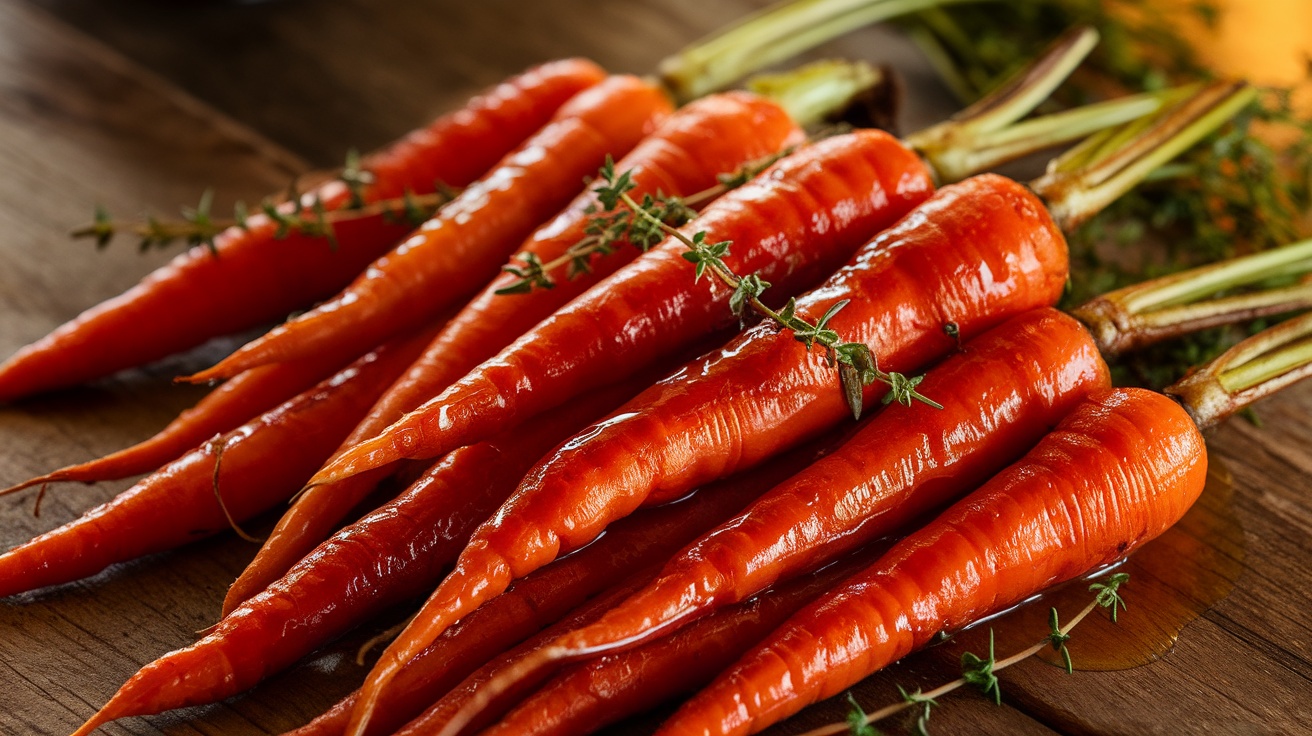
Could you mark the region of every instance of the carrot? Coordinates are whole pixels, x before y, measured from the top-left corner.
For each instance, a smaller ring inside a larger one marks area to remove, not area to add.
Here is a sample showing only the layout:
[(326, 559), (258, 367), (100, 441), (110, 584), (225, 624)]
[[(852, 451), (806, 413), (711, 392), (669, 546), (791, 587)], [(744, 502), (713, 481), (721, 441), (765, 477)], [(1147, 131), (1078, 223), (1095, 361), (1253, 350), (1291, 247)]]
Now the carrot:
[(597, 657), (563, 671), (501, 718), (500, 722), (484, 731), (485, 736), (574, 736), (595, 732), (628, 716), (648, 711), (670, 700), (696, 691), (800, 608), (838, 584), (843, 579), (872, 563), (887, 544), (875, 544), (845, 559), (703, 619), (678, 632), (629, 651)]
[[(763, 323), (632, 400), (611, 420), (598, 424), (544, 459), (497, 514), (475, 533), (468, 547), (408, 630), (385, 652), (365, 686), (356, 718), (367, 721), (372, 700), (397, 670), (451, 624), (503, 589), (513, 580), (592, 540), (610, 523), (642, 505), (670, 501), (698, 485), (752, 465), (839, 423), (850, 412), (826, 362), (787, 332)], [(897, 225), (878, 236), (824, 284), (797, 300), (797, 314), (817, 317), (845, 298), (853, 301), (829, 322), (837, 333), (878, 348), (881, 363), (893, 371), (919, 366), (947, 352), (956, 343), (942, 328), (952, 322), (966, 339), (1020, 312), (1056, 301), (1065, 285), (1067, 261), (1065, 242), (1040, 201), (1020, 183), (987, 174), (942, 189)]]
[[(735, 322), (728, 308), (729, 295), (716, 285), (692, 280), (682, 244), (667, 240), (568, 304), (439, 395), (394, 424), (385, 433), (342, 454), (311, 481), (315, 484), (330, 482), (405, 458), (420, 459), (436, 456), (495, 432), (496, 428), (542, 411), (600, 382), (631, 371), (702, 335)], [(726, 258), (739, 270), (758, 273), (784, 295), (816, 283), (847, 259), (867, 238), (885, 228), (931, 194), (931, 175), (916, 155), (886, 133), (862, 131), (821, 141), (782, 159), (751, 182), (719, 198), (685, 229), (708, 232), (708, 241), (733, 240), (737, 246)]]
[(330, 378), (242, 426), (195, 449), (80, 518), (0, 555), (0, 597), (93, 575), (111, 564), (173, 548), (218, 532), (270, 508), (289, 497), (332, 451), (364, 412), (417, 355), (432, 336), (432, 329), (371, 352)]
[(832, 695), (929, 642), (938, 633), (951, 631), (1054, 585), (1117, 560), (1167, 529), (1184, 514), (1204, 488), (1207, 462), (1202, 436), (1182, 407), (1162, 395), (1139, 389), (1120, 389), (1091, 396), (1022, 459), (891, 550), (885, 557), (788, 621), (691, 700), (661, 727), (660, 734), (748, 734), (784, 719), (806, 705)]
[[(719, 176), (797, 142), (802, 133), (778, 104), (757, 95), (735, 92), (705, 97), (676, 111), (617, 165), (633, 173), (636, 195), (662, 193), (683, 197), (714, 187)], [(638, 250), (620, 241), (611, 254), (590, 259), (590, 272), (555, 286), (509, 297), (496, 292), (515, 280), (509, 273), (495, 279), (449, 322), (423, 355), (389, 391), (343, 445), (344, 449), (374, 436), (396, 420), (442, 390), (608, 274), (633, 259)], [(362, 477), (310, 489), (289, 509), (255, 558), (230, 589), (224, 604), (225, 614), (269, 584), (329, 534), (342, 517), (371, 490), (386, 471), (381, 470)], [(549, 263), (585, 237), (597, 196), (589, 189), (525, 241), (521, 249)]]
[(1079, 322), (1049, 307), (1022, 314), (970, 341), (963, 350), (926, 374), (921, 389), (944, 403), (943, 410), (923, 405), (877, 415), (837, 450), (770, 490), (754, 503), (677, 554), (646, 588), (622, 603), (590, 627), (569, 633), (490, 684), (487, 698), (511, 682), (553, 662), (575, 659), (652, 640), (720, 608), (740, 602), (772, 585), (828, 563), (845, 552), (893, 532), (978, 486), (1031, 447), (1091, 392), (1110, 387), (1109, 373), (1087, 331)]
[[(254, 215), (245, 229), (232, 228), (216, 239), (217, 258), (205, 247), (194, 247), (150, 275), (132, 289), (91, 309), (20, 351), (0, 366), (0, 402), (70, 386), (193, 347), (215, 336), (237, 332), (273, 320), (334, 294), (410, 229), (378, 217), (342, 223), (335, 228), (336, 250), (326, 239), (293, 232), (275, 243), (276, 225), (263, 215)], [(436, 180), (457, 188), (471, 183), (548, 120), (569, 99), (605, 76), (597, 66), (581, 59), (547, 63), (512, 79), (363, 161), (375, 180), (359, 192), (367, 202), (397, 196), (408, 190), (418, 193), (433, 192)], [(349, 203), (352, 194), (342, 181), (331, 181), (315, 193), (329, 210)]]
[(327, 540), (270, 587), (235, 610), (196, 643), (158, 658), (131, 677), (84, 728), (90, 731), (109, 720), (217, 701), (244, 691), (361, 622), (432, 587), (463, 546), (471, 532), (510, 494), (527, 469), (545, 452), (579, 428), (620, 404), (639, 387), (622, 384), (595, 392), (541, 422), (453, 452), (429, 470), (401, 496)]
[(244, 373), (218, 386), (194, 407), (184, 411), (159, 433), (142, 442), (98, 459), (66, 467), (29, 480), (0, 491), (2, 495), (45, 483), (74, 482), (92, 483), (152, 472), (216, 435), (225, 433), (279, 405), (331, 375), (357, 356), (328, 356), (323, 359), (265, 366)]
[(495, 274), (498, 267), (534, 229), (573, 198), (585, 177), (596, 171), (607, 155), (624, 155), (669, 114), (672, 105), (658, 88), (633, 76), (613, 76), (568, 101), (544, 127), (390, 252), (376, 260), (337, 297), (281, 325), (241, 348), (215, 366), (187, 379), (195, 381), (229, 377), (260, 364), (307, 358), (344, 344), (360, 348), (412, 328), (466, 297)]
[[(677, 549), (736, 512), (770, 486), (775, 479), (798, 470), (823, 453), (830, 443), (824, 440), (776, 458), (760, 467), (709, 486), (678, 502), (643, 511), (614, 525), (595, 543), (524, 578), (453, 627), (402, 670), (382, 700), (376, 718), (370, 721), (367, 734), (389, 733), (417, 715), (486, 661), (554, 622), (588, 598), (616, 586), (639, 570), (659, 564)], [(329, 736), (343, 733), (356, 700), (354, 692), (319, 718), (296, 732), (296, 736)]]

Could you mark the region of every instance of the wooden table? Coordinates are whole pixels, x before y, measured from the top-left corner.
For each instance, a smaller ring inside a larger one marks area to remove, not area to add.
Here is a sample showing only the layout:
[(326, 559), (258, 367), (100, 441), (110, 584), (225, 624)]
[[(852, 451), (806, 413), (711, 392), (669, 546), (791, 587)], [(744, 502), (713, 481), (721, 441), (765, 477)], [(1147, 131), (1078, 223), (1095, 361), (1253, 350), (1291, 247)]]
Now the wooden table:
[[(250, 4), (20, 0), (0, 7), (0, 252), (0, 354), (8, 354), (86, 307), (129, 286), (170, 254), (137, 254), (125, 243), (101, 253), (64, 237), (99, 201), (115, 212), (170, 211), (213, 185), (221, 207), (279, 189), (296, 172), (335, 165), (350, 145), (367, 150), (431, 118), (479, 89), (534, 62), (566, 54), (589, 55), (614, 70), (644, 71), (681, 44), (732, 19), (753, 3), (664, 0), (601, 4), (582, 0), (376, 3), (360, 0)], [(1003, 674), (1004, 706), (996, 707), (969, 693), (951, 697), (932, 717), (935, 733), (1296, 733), (1312, 720), (1312, 600), (1307, 562), (1312, 559), (1312, 385), (1257, 407), (1262, 426), (1234, 420), (1212, 438), (1212, 449), (1234, 472), (1237, 487), (1233, 510), (1246, 532), (1244, 570), (1233, 593), (1183, 632), (1173, 653), (1150, 665), (1122, 672), (1079, 672), (1069, 677), (1031, 661)], [(226, 537), (109, 570), (89, 581), (0, 602), (0, 733), (66, 734), (94, 711), (139, 665), (193, 640), (193, 632), (212, 623), (226, 585), (255, 551), (250, 544)], [(167, 377), (207, 364), (235, 343), (231, 339), (94, 386), (0, 409), (0, 485), (140, 441), (198, 398), (198, 389), (173, 387)], [(112, 725), (107, 734), (274, 734), (304, 722), (359, 682), (364, 672), (349, 660), (364, 631), (243, 696), (221, 704)], [(34, 520), (30, 494), (0, 498), (0, 543), (8, 547), (69, 520), (127, 484), (56, 488)], [(897, 63), (916, 92), (905, 115), (911, 128), (950, 109), (943, 92), (907, 44), (886, 31), (867, 31), (828, 49)], [(867, 704), (887, 703), (891, 693), (883, 684), (857, 688)], [(904, 671), (907, 678), (935, 668), (930, 655)], [(833, 704), (807, 716), (817, 723), (843, 711)], [(640, 733), (655, 717), (622, 730)], [(938, 685), (933, 673), (917, 684)]]

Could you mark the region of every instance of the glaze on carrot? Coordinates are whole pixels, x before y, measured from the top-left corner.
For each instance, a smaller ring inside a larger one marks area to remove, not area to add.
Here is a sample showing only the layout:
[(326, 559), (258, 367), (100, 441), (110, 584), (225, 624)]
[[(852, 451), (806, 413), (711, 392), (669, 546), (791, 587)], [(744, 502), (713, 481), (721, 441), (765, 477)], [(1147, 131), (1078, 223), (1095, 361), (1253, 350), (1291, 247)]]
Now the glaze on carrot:
[[(826, 439), (778, 457), (760, 467), (706, 487), (677, 502), (642, 511), (613, 525), (601, 540), (526, 577), (453, 627), (403, 669), (386, 693), (365, 733), (375, 736), (391, 732), (419, 714), (468, 675), (495, 656), (556, 621), (589, 598), (617, 586), (636, 571), (660, 564), (679, 548), (730, 516), (770, 487), (776, 479), (801, 469), (825, 452), (832, 442)], [(311, 723), (293, 733), (297, 736), (337, 736), (344, 733), (358, 694), (352, 694)]]
[[(496, 515), (476, 531), (468, 547), (409, 628), (386, 651), (366, 683), (356, 717), (367, 721), (373, 700), (399, 668), (449, 626), (525, 574), (595, 539), (609, 524), (643, 505), (667, 502), (704, 483), (752, 465), (823, 432), (851, 415), (830, 365), (787, 332), (767, 323), (756, 327), (633, 399), (612, 418), (592, 427), (543, 460)], [(829, 322), (840, 336), (873, 346), (886, 371), (912, 370), (948, 352), (956, 343), (943, 328), (951, 322), (966, 340), (1018, 313), (1056, 302), (1068, 276), (1065, 241), (1041, 202), (1022, 185), (1000, 176), (984, 175), (944, 188), (896, 225), (874, 239), (828, 281), (797, 300), (797, 313), (812, 320), (843, 299), (852, 301)], [(879, 388), (868, 387), (866, 402), (877, 400)]]
[(191, 377), (189, 381), (229, 377), (260, 364), (307, 358), (345, 344), (363, 347), (423, 323), (445, 308), (464, 300), (495, 275), (499, 267), (534, 229), (571, 201), (608, 155), (622, 157), (670, 113), (672, 105), (660, 89), (634, 76), (613, 76), (573, 98), (558, 110), (552, 121), (499, 162), (493, 170), (466, 189), (403, 242), (373, 263), (336, 297), (274, 329), (241, 348), (215, 366)]
[[(97, 573), (111, 564), (170, 549), (230, 528), (223, 508), (239, 523), (286, 500), (324, 460), (391, 382), (413, 361), (433, 335), (432, 328), (369, 353), (325, 381), (225, 435), (190, 452), (80, 518), (0, 555), (0, 597), (71, 581)], [(220, 463), (219, 488), (223, 505), (215, 498), (214, 476), (216, 463)]]
[(884, 558), (793, 617), (686, 704), (658, 731), (661, 735), (755, 733), (812, 703), (833, 695), (927, 643), (939, 632), (950, 632), (1045, 589), (1115, 561), (1160, 534), (1182, 517), (1204, 488), (1207, 460), (1203, 439), (1191, 419), (1176, 402), (1158, 393), (1137, 389), (1121, 389), (1092, 395), (1025, 457), (891, 550)]
[[(498, 427), (538, 413), (607, 379), (630, 372), (709, 332), (737, 323), (728, 307), (729, 295), (719, 284), (693, 280), (683, 244), (668, 239), (552, 315), (442, 393), (388, 428), (387, 432), (342, 454), (311, 481), (324, 484), (399, 460), (434, 457), (495, 432)], [(838, 268), (866, 239), (886, 228), (932, 193), (931, 173), (915, 153), (884, 132), (860, 131), (830, 138), (785, 157), (748, 184), (722, 196), (683, 229), (688, 233), (706, 231), (708, 242), (731, 240), (736, 244), (725, 261), (739, 273), (759, 273), (779, 299), (813, 285)]]
[[(702, 98), (676, 111), (616, 166), (633, 174), (634, 196), (661, 193), (686, 197), (717, 185), (717, 177), (800, 142), (802, 133), (780, 106), (765, 98), (740, 91)], [(515, 279), (507, 273), (495, 279), (449, 322), (423, 355), (388, 392), (343, 445), (343, 449), (370, 438), (442, 390), (582, 292), (637, 256), (637, 249), (621, 241), (612, 254), (592, 258), (589, 272), (557, 283), (554, 288), (513, 295), (499, 295), (495, 292)], [(224, 604), (225, 614), (277, 578), (326, 536), (388, 471), (380, 469), (363, 477), (311, 488), (288, 510), (250, 565), (232, 586)], [(524, 242), (520, 251), (536, 254), (544, 263), (555, 259), (584, 238), (596, 197), (589, 189)]]
[[(336, 249), (325, 239), (292, 233), (276, 240), (276, 225), (262, 214), (251, 217), (248, 230), (233, 228), (216, 238), (217, 258), (204, 246), (191, 248), (123, 294), (90, 309), (37, 342), (23, 348), (0, 367), (0, 401), (10, 401), (39, 392), (70, 386), (199, 345), (212, 337), (233, 333), (275, 320), (337, 292), (411, 228), (378, 217), (340, 223), (335, 227)], [(418, 193), (434, 192), (436, 181), (455, 187), (467, 186), (543, 125), (568, 99), (605, 78), (603, 70), (583, 59), (547, 63), (511, 79), (361, 162), (375, 180), (360, 192), (368, 202), (399, 196), (408, 190)], [(348, 186), (335, 180), (315, 191), (329, 210), (341, 207), (352, 198)]]
[(1019, 315), (968, 342), (961, 351), (926, 373), (920, 389), (943, 403), (942, 410), (921, 404), (876, 415), (834, 452), (770, 490), (757, 501), (674, 556), (650, 584), (589, 627), (569, 634), (522, 662), (519, 671), (507, 671), (496, 688), (554, 661), (576, 659), (666, 636), (670, 631), (727, 605), (736, 604), (776, 583), (826, 564), (847, 551), (897, 531), (910, 522), (955, 501), (1025, 453), (1091, 392), (1110, 388), (1109, 372), (1088, 332), (1077, 320), (1048, 307)]
[(623, 719), (647, 711), (676, 698), (695, 692), (800, 608), (858, 570), (872, 563), (888, 544), (876, 543), (849, 557), (696, 622), (680, 631), (625, 652), (600, 656), (571, 667), (557, 675), (483, 732), (484, 736), (578, 736), (591, 733)]

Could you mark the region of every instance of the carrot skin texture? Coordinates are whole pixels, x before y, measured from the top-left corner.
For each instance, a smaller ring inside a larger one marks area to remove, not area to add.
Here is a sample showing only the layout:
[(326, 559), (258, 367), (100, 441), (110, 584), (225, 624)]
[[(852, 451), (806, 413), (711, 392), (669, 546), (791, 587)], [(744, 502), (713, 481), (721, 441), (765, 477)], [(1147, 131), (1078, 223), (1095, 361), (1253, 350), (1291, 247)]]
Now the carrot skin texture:
[[(0, 401), (10, 401), (32, 394), (71, 386), (196, 346), (213, 337), (239, 331), (285, 317), (288, 313), (334, 294), (410, 230), (408, 226), (387, 222), (381, 217), (341, 223), (334, 229), (338, 245), (334, 251), (327, 240), (290, 233), (285, 239), (275, 239), (276, 226), (261, 213), (249, 218), (249, 231), (233, 228), (216, 238), (218, 259), (204, 245), (189, 249), (121, 295), (93, 307), (0, 364)], [(462, 109), (444, 116), (363, 160), (376, 179), (361, 192), (368, 202), (399, 196), (407, 189), (419, 193), (433, 192), (437, 180), (454, 187), (467, 186), (546, 122), (569, 98), (604, 79), (604, 72), (591, 62), (576, 59), (543, 64), (473, 99)], [(338, 180), (316, 190), (328, 210), (349, 202), (351, 192)]]
[(211, 368), (188, 379), (201, 380), (230, 376), (257, 365), (311, 357), (333, 346), (349, 344), (359, 347), (417, 326), (465, 298), (493, 276), (517, 246), (542, 223), (568, 203), (609, 154), (621, 156), (648, 134), (672, 109), (662, 90), (633, 76), (613, 76), (569, 100), (545, 126), (387, 254), (374, 261), (338, 296), (257, 338)]
[(517, 429), (491, 441), (456, 450), (434, 466), (398, 498), (334, 535), (267, 589), (236, 609), (198, 642), (157, 659), (129, 679), (102, 711), (106, 718), (153, 714), (176, 708), (214, 702), (240, 693), (386, 608), (430, 590), (473, 531), (514, 488), (526, 470), (546, 451), (588, 422), (609, 411), (637, 390), (636, 386), (620, 385), (602, 389), (533, 426)]
[(661, 734), (751, 734), (843, 689), (922, 646), (940, 631), (951, 631), (1049, 587), (1121, 558), (1175, 523), (1203, 491), (1207, 462), (1204, 440), (1186, 413), (1171, 399), (1142, 389), (1119, 389), (1093, 395), (1027, 455), (923, 529), (903, 540), (881, 560), (790, 619), (680, 710), (657, 732)]
[[(383, 434), (342, 455), (314, 479), (326, 483), (403, 458), (424, 459), (487, 435), (500, 425), (536, 413), (603, 380), (632, 371), (711, 331), (737, 322), (728, 308), (729, 290), (707, 278), (694, 282), (683, 244), (668, 239), (552, 315), (442, 393), (396, 423)], [(931, 174), (918, 156), (892, 137), (877, 131), (861, 131), (824, 140), (782, 159), (752, 182), (719, 198), (683, 229), (688, 235), (705, 230), (708, 242), (733, 239), (734, 245), (724, 261), (738, 273), (757, 273), (773, 285), (768, 297), (782, 299), (819, 281), (848, 259), (861, 244), (927, 198), (933, 189)]]
[[(802, 132), (775, 102), (743, 91), (706, 96), (677, 110), (615, 166), (620, 171), (632, 171), (633, 196), (661, 193), (685, 197), (716, 185), (718, 176), (800, 142)], [(499, 295), (495, 292), (515, 279), (509, 273), (498, 276), (448, 323), (419, 360), (395, 383), (342, 447), (373, 437), (387, 426), (438, 393), (579, 294), (637, 256), (637, 247), (617, 242), (614, 253), (592, 259), (589, 273), (558, 281), (555, 287), (517, 295)], [(310, 489), (289, 509), (246, 571), (233, 585), (225, 602), (225, 614), (277, 578), (327, 535), (346, 513), (378, 483), (382, 471)], [(549, 263), (583, 238), (596, 196), (588, 189), (520, 246)]]
[(748, 507), (674, 556), (649, 586), (613, 610), (589, 629), (570, 633), (558, 643), (564, 651), (592, 651), (655, 636), (723, 606), (738, 603), (776, 583), (820, 566), (852, 549), (889, 534), (972, 491), (1030, 449), (1090, 393), (1110, 388), (1110, 374), (1087, 330), (1078, 321), (1054, 309), (1042, 308), (1021, 314), (966, 343), (963, 350), (929, 371), (919, 389), (944, 405), (942, 410), (919, 404), (877, 414), (839, 448), (769, 491)]
[[(365, 685), (360, 710), (369, 709), (369, 695), (453, 622), (505, 588), (511, 581), (594, 539), (608, 524), (642, 505), (666, 502), (709, 480), (726, 476), (815, 436), (850, 416), (832, 368), (787, 332), (763, 323), (656, 385), (542, 460), (497, 514), (476, 532), (455, 566), (405, 632), (386, 650)], [(942, 328), (953, 321), (966, 340), (1013, 315), (1057, 301), (1065, 285), (1068, 261), (1065, 241), (1038, 199), (1021, 185), (1003, 177), (981, 176), (944, 188), (899, 223), (877, 237), (824, 284), (798, 299), (797, 312), (814, 320), (840, 299), (854, 299), (829, 322), (842, 337), (874, 346), (885, 370), (910, 371), (949, 351), (956, 343)], [(875, 399), (877, 388), (871, 386), (866, 401)]]
[[(91, 576), (114, 563), (170, 549), (230, 528), (214, 495), (213, 476), (217, 449), (208, 442), (141, 481), (112, 500), (69, 523), (0, 555), (0, 597)], [(364, 356), (330, 378), (224, 436), (219, 484), (225, 506), (238, 523), (270, 508), (294, 493), (384, 390), (420, 352), (433, 333), (429, 331), (394, 342)]]
[[(770, 487), (777, 478), (801, 469), (826, 451), (828, 445), (822, 441), (787, 454), (756, 469), (715, 484), (677, 502), (644, 511), (616, 524), (596, 543), (517, 582), (505, 593), (490, 601), (436, 640), (392, 681), (365, 733), (374, 736), (390, 733), (412, 719), (488, 660), (551, 624), (590, 597), (617, 586), (635, 571), (657, 565), (680, 547), (733, 514)], [(353, 693), (314, 721), (292, 733), (296, 736), (337, 736), (344, 733), (357, 697)]]
[(874, 561), (888, 545), (877, 543), (855, 555), (768, 591), (750, 600), (718, 612), (664, 638), (624, 652), (601, 656), (565, 669), (484, 732), (483, 736), (580, 736), (655, 707), (674, 698), (696, 691), (800, 608), (835, 586), (838, 582)]

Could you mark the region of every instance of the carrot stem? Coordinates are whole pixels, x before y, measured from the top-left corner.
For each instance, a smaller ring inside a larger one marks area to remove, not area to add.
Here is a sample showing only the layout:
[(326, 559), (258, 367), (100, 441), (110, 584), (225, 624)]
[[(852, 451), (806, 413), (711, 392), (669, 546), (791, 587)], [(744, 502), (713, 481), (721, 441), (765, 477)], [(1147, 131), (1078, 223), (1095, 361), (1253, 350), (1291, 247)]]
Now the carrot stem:
[(1164, 392), (1177, 398), (1201, 429), (1214, 426), (1235, 412), (1289, 385), (1312, 375), (1312, 314), (1304, 314), (1263, 331), (1239, 343), (1197, 371), (1167, 388)]
[(1161, 340), (1205, 328), (1312, 307), (1312, 285), (1300, 283), (1269, 288), (1254, 292), (1216, 297), (1218, 293), (1254, 286), (1273, 279), (1297, 277), (1312, 271), (1312, 239), (1271, 250), (1200, 267), (1121, 289), (1101, 296), (1074, 310), (1074, 314), (1090, 328), (1105, 355), (1115, 355)]
[[(1096, 137), (1097, 150), (1081, 147), (1074, 152), (1074, 159), (1082, 162), (1072, 169), (1069, 164), (1072, 159), (1060, 159), (1053, 171), (1033, 183), (1033, 188), (1045, 199), (1054, 218), (1065, 231), (1070, 231), (1101, 210), (1160, 166), (1194, 144), (1250, 103), (1257, 96), (1257, 90), (1242, 82), (1218, 82), (1205, 87), (1203, 91), (1149, 119), (1142, 119), (1129, 123), (1118, 133)], [(1135, 133), (1123, 143), (1118, 138), (1129, 130)]]
[(748, 80), (745, 86), (751, 91), (773, 100), (786, 110), (792, 119), (802, 126), (809, 126), (821, 123), (844, 110), (861, 95), (888, 81), (885, 74), (878, 68), (866, 62), (831, 59), (814, 62), (778, 74), (759, 74)]
[(935, 6), (972, 0), (784, 0), (694, 43), (661, 62), (658, 69), (663, 85), (681, 103), (723, 88), (751, 72), (784, 60), (857, 28)]

